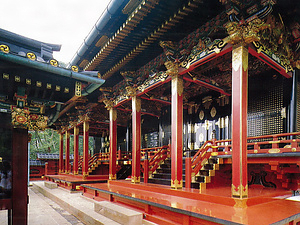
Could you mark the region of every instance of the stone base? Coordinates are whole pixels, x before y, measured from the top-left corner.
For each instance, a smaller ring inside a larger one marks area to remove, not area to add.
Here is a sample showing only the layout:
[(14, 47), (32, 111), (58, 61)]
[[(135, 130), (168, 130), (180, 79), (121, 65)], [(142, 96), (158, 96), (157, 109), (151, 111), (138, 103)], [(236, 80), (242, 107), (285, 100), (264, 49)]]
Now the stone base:
[(102, 201), (94, 204), (94, 210), (104, 216), (121, 224), (126, 225), (142, 225), (143, 223), (143, 214), (135, 211), (115, 204), (107, 201)]
[(54, 189), (58, 187), (59, 186), (55, 183), (47, 181), (45, 181), (44, 184), (44, 186), (50, 189)]

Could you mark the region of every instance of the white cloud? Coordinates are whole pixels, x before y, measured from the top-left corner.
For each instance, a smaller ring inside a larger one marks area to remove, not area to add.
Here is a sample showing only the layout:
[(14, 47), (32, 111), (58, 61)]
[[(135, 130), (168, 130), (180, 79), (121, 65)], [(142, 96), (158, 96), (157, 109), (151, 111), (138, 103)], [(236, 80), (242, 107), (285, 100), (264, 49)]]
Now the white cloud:
[(61, 52), (53, 54), (58, 61), (69, 62), (82, 43), (84, 39), (88, 34), (110, 1), (111, 0), (53, 0), (49, 1), (39, 0), (2, 0), (1, 3), (0, 24), (0, 28), (40, 41), (55, 44), (62, 44)]

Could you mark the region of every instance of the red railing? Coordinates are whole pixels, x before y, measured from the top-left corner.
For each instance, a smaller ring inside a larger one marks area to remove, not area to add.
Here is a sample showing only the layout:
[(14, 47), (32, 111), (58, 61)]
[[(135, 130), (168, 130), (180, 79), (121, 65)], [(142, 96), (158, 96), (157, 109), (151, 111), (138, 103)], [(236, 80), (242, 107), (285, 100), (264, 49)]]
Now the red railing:
[[(300, 146), (299, 148), (300, 140), (296, 137), (300, 136), (300, 132), (295, 132), (293, 133), (284, 133), (280, 134), (268, 135), (253, 137), (248, 137), (247, 140), (248, 141), (247, 146), (247, 154), (272, 154), (277, 153), (296, 152), (300, 152)], [(190, 176), (196, 175), (199, 172), (211, 155), (221, 155), (232, 154), (231, 147), (231, 139), (227, 140), (211, 141), (206, 141), (202, 146), (197, 152), (191, 160), (191, 172)]]
[(140, 164), (142, 164), (142, 171), (144, 174), (144, 182), (147, 183), (148, 179), (148, 175), (153, 173), (166, 158), (170, 157), (170, 146), (168, 145), (164, 145), (166, 146), (151, 148), (141, 149), (141, 154), (143, 159), (144, 157), (144, 161)]
[[(280, 134), (268, 135), (253, 137), (248, 137), (247, 150), (248, 155), (252, 153), (255, 154), (263, 154), (261, 153), (270, 154), (278, 153), (293, 152), (300, 152), (299, 142), (300, 144), (300, 139), (297, 138), (297, 136), (300, 136), (300, 132), (295, 132), (293, 133), (284, 133)], [(231, 154), (232, 152), (231, 140), (220, 140), (215, 142), (217, 146), (218, 154), (221, 155), (227, 154)]]
[[(95, 154), (91, 157), (89, 158), (88, 165), (88, 169), (89, 169), (99, 160), (109, 160), (109, 153), (97, 153)], [(83, 156), (80, 156), (79, 159), (78, 168), (81, 169), (82, 169), (83, 160)]]
[(191, 160), (191, 172), (193, 175), (197, 174), (202, 167), (209, 158), (211, 155), (212, 151), (212, 147), (216, 147), (214, 146), (212, 146), (212, 141), (206, 141), (201, 147), (198, 151), (193, 157)]

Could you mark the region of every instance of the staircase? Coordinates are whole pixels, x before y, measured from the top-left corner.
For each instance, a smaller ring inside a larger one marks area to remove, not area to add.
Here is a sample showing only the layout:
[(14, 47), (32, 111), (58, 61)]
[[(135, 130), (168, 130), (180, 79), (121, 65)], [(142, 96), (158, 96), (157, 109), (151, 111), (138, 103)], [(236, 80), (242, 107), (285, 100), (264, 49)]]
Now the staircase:
[[(199, 189), (201, 191), (206, 189), (206, 184), (211, 182), (211, 177), (215, 176), (215, 171), (219, 169), (219, 164), (223, 163), (222, 159), (217, 157), (218, 153), (213, 151), (216, 147), (212, 141), (206, 141), (202, 146), (194, 155), (191, 160), (191, 187)], [(157, 160), (157, 165), (151, 174), (147, 182), (152, 183), (166, 185), (171, 185), (171, 166), (170, 153), (164, 155), (166, 158), (158, 157), (161, 160)], [(183, 158), (183, 185), (185, 188), (185, 170), (186, 172), (185, 158)]]
[[(206, 188), (206, 183), (210, 183), (211, 181), (211, 177), (215, 176), (215, 171), (219, 169), (219, 164), (223, 163), (222, 162), (222, 159), (217, 158), (217, 156), (210, 156), (210, 158), (204, 162), (203, 166), (202, 167), (197, 174), (193, 175), (192, 173), (192, 180), (191, 187), (196, 189), (205, 190)], [(171, 162), (170, 158), (168, 158), (164, 160), (164, 161), (156, 170), (148, 180), (149, 183), (152, 183), (166, 185), (171, 185)], [(185, 188), (185, 159), (183, 159), (183, 185)]]
[(132, 170), (132, 166), (130, 165), (122, 165), (120, 169), (117, 173), (117, 178), (118, 180), (123, 179), (125, 179), (131, 175)]
[(166, 185), (170, 185), (171, 183), (171, 162), (170, 158), (168, 158), (164, 160), (163, 163), (159, 165), (159, 166), (150, 176), (148, 180), (149, 183), (152, 183)]
[(211, 182), (211, 179), (214, 175), (215, 177), (215, 171), (218, 170), (219, 170), (219, 165), (222, 164), (222, 159), (218, 158), (216, 157), (218, 156), (211, 156), (207, 159), (209, 160), (204, 161), (202, 168), (200, 169), (198, 173), (194, 175), (192, 173), (192, 182), (191, 187), (194, 188), (200, 189), (200, 191), (204, 191), (206, 188), (206, 184)]

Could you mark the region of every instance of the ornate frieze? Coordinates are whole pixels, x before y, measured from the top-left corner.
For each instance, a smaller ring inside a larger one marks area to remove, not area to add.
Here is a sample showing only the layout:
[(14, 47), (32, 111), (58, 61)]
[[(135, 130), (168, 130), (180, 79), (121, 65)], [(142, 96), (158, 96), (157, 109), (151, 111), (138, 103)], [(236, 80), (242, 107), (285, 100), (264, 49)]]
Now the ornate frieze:
[(162, 81), (165, 81), (168, 76), (169, 75), (165, 72), (159, 72), (157, 73), (152, 74), (154, 75), (149, 76), (149, 77), (144, 83), (139, 86), (138, 85), (138, 90), (142, 92), (146, 89), (155, 84)]
[(47, 127), (47, 123), (48, 117), (41, 115), (34, 114), (30, 114), (29, 119), (30, 117), (28, 129), (31, 130), (40, 130), (42, 131), (46, 129)]
[(134, 71), (123, 71), (125, 72), (120, 72), (120, 73), (124, 79), (127, 85), (137, 84), (138, 74)]
[(243, 43), (248, 44), (255, 41), (259, 41), (260, 39), (259, 32), (266, 29), (270, 27), (270, 25), (265, 23), (265, 22), (258, 18), (256, 18), (248, 22), (243, 23), (235, 22), (230, 22), (225, 25), (227, 32), (229, 36), (223, 40), (234, 45), (239, 43)]
[(185, 60), (187, 56), (187, 51), (184, 49), (180, 50), (178, 44), (171, 41), (162, 41), (161, 40), (160, 45), (163, 49), (168, 61), (176, 63), (179, 63)]
[(268, 25), (268, 29), (265, 29), (259, 32), (259, 40), (254, 40), (253, 44), (256, 49), (257, 53), (264, 53), (275, 61), (284, 68), (287, 73), (293, 70), (293, 62), (296, 67), (296, 63), (294, 63), (298, 58), (292, 48), (293, 44), (289, 39), (290, 34), (287, 29), (284, 25), (281, 17), (278, 18), (272, 15), (270, 15), (266, 20), (266, 24)]
[(16, 128), (27, 129), (29, 125), (29, 110), (26, 108), (20, 109), (22, 108), (12, 107), (12, 114), (11, 112), (12, 120), (12, 124), (14, 128)]
[(181, 63), (181, 66), (185, 68), (189, 68), (191, 64), (211, 54), (212, 53), (220, 53), (222, 49), (226, 46), (227, 42), (219, 39), (212, 41), (208, 38), (204, 40), (200, 39), (199, 38), (198, 44), (195, 46), (193, 48), (190, 55), (188, 56), (186, 60)]

